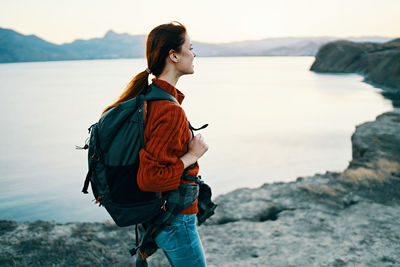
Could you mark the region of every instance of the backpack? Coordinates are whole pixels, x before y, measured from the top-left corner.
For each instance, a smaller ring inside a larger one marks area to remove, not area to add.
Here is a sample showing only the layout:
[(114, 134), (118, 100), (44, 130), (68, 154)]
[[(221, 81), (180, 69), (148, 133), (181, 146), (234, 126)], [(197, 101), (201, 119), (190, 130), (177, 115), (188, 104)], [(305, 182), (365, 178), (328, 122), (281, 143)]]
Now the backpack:
[[(151, 83), (148, 92), (122, 103), (103, 114), (99, 121), (88, 128), (90, 136), (83, 149), (88, 149), (88, 162), (89, 168), (82, 191), (86, 194), (90, 182), (96, 203), (104, 207), (118, 226), (128, 226), (147, 222), (161, 213), (165, 208), (167, 200), (167, 194), (161, 194), (153, 192), (145, 192), (140, 190), (137, 183), (137, 174), (139, 166), (139, 152), (144, 146), (144, 124), (143, 107), (145, 101), (160, 100), (167, 100), (178, 103), (174, 97)], [(194, 199), (192, 205), (198, 195), (198, 188), (193, 187), (191, 193)]]

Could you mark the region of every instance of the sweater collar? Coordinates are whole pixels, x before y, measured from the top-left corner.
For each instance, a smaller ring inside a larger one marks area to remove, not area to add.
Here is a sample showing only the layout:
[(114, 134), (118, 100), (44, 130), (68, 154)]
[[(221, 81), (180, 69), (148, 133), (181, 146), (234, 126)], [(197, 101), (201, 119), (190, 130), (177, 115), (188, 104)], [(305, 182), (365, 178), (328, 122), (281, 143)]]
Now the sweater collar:
[(179, 103), (181, 105), (185, 96), (184, 94), (172, 85), (169, 83), (163, 80), (157, 78), (153, 78), (152, 81), (156, 86), (162, 89), (173, 96)]

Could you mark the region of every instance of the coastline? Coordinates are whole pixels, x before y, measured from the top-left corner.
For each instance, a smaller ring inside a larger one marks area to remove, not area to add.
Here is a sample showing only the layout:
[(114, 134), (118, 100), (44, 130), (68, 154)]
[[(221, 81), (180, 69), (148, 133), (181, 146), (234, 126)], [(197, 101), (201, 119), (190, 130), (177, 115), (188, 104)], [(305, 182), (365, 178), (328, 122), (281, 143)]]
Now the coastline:
[[(400, 116), (400, 112), (396, 110), (379, 115), (376, 120), (359, 125), (352, 137), (353, 149), (353, 160), (344, 172), (328, 172), (308, 177), (299, 177), (295, 182), (266, 184), (256, 189), (242, 188), (216, 198), (215, 202), (219, 205), (214, 216), (199, 228), (209, 266), (362, 266), (366, 265), (379, 266), (393, 266), (400, 263), (400, 255), (395, 252), (400, 250), (400, 190)], [(97, 223), (61, 223), (39, 221), (23, 223), (8, 221), (0, 221), (0, 266), (62, 266), (67, 265), (134, 266), (134, 258), (130, 257), (128, 251), (134, 244), (134, 227), (120, 228), (111, 222)], [(168, 263), (160, 250), (149, 259), (149, 266), (164, 266)]]
[(312, 71), (319, 73), (356, 73), (362, 75), (365, 82), (383, 90), (382, 94), (392, 101), (394, 107), (400, 107), (400, 38), (381, 44), (368, 42), (362, 43), (356, 43), (344, 40), (327, 43), (320, 48), (310, 69)]
[[(199, 228), (200, 233), (206, 253), (208, 266), (351, 266), (355, 265), (394, 266), (400, 263), (400, 256), (396, 252), (400, 251), (400, 193), (398, 189), (400, 184), (400, 109), (396, 109), (377, 116), (376, 120), (358, 125), (352, 136), (353, 157), (348, 167), (342, 172), (328, 172), (307, 177), (298, 177), (295, 182), (266, 184), (256, 189), (242, 188), (217, 197), (214, 201), (219, 205), (215, 215)], [(130, 257), (128, 251), (134, 244), (134, 227), (120, 228), (111, 222), (97, 223), (60, 223), (40, 221), (21, 223), (10, 221), (0, 221), (0, 266), (18, 266), (22, 265), (39, 266), (62, 266), (67, 265), (134, 266), (134, 258)], [(149, 259), (149, 266), (166, 266), (166, 258), (159, 251)]]

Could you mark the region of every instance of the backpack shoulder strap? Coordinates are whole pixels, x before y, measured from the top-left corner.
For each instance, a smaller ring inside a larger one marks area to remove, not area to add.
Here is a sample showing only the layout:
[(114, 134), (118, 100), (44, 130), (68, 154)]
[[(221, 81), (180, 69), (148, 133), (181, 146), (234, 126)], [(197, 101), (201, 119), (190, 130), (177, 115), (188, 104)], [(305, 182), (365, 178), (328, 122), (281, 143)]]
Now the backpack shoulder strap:
[(144, 95), (144, 99), (145, 101), (158, 100), (168, 100), (176, 103), (179, 104), (175, 97), (168, 93), (162, 89), (158, 87), (153, 84), (150, 84), (148, 92)]

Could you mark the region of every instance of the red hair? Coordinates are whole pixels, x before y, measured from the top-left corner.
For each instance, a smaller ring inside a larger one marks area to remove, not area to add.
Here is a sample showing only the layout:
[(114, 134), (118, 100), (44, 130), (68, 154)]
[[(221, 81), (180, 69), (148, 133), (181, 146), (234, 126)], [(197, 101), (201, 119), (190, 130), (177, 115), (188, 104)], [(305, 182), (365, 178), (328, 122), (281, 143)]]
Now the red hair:
[[(148, 69), (157, 77), (161, 74), (164, 69), (168, 55), (170, 50), (173, 50), (179, 53), (185, 40), (186, 29), (185, 26), (178, 22), (173, 22), (160, 25), (153, 29), (147, 37), (146, 46), (146, 54)], [(145, 70), (136, 75), (128, 84), (125, 90), (116, 102), (106, 108), (103, 112), (103, 114), (112, 108), (141, 94), (146, 92), (149, 86), (148, 81), (149, 73)]]

